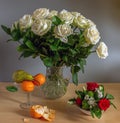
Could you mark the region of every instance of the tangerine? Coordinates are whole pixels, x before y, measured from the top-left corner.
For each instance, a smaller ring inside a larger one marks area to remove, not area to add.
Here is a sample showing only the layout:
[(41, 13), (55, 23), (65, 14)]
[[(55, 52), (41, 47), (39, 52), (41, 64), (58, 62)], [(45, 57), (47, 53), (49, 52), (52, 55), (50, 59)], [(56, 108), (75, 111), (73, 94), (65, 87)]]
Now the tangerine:
[(25, 92), (30, 92), (34, 90), (34, 85), (32, 81), (28, 81), (26, 80), (22, 82), (21, 85), (22, 90), (27, 91)]
[(33, 105), (30, 109), (30, 115), (34, 118), (41, 118), (44, 113), (44, 109), (43, 106), (39, 105)]
[(41, 85), (43, 85), (45, 83), (46, 79), (45, 75), (44, 75), (41, 73), (37, 74), (34, 76), (34, 78), (33, 83), (38, 86)]

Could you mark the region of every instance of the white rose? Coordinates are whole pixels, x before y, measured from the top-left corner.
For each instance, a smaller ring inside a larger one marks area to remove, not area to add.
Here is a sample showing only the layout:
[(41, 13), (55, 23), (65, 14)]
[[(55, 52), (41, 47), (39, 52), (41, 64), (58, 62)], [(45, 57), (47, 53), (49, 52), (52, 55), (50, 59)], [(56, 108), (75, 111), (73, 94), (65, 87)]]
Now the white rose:
[(105, 43), (104, 42), (100, 42), (100, 43), (96, 50), (98, 57), (104, 59), (108, 56), (108, 49)]
[(91, 26), (85, 29), (84, 34), (86, 40), (88, 44), (93, 44), (94, 45), (98, 43), (100, 39), (100, 36), (98, 31), (95, 25), (93, 26)]
[(73, 31), (71, 27), (71, 26), (68, 25), (68, 24), (65, 24), (61, 25), (57, 25), (59, 26), (55, 27), (54, 32), (56, 34), (54, 34), (56, 38), (60, 38), (62, 42), (68, 43), (67, 42), (67, 36), (68, 36), (73, 33)]
[(44, 19), (38, 20), (40, 19), (36, 20), (35, 20), (32, 26), (31, 30), (37, 35), (41, 36), (47, 33), (51, 28), (51, 24), (52, 24), (51, 20)]
[(73, 24), (80, 28), (86, 28), (88, 24), (87, 19), (83, 16), (81, 15), (76, 17), (75, 16)]
[(57, 16), (58, 15), (58, 11), (52, 10), (47, 17), (48, 18), (50, 18), (50, 20), (53, 16)]
[(36, 9), (33, 13), (33, 15), (32, 15), (34, 19), (38, 19), (45, 18), (47, 17), (49, 13), (49, 9), (43, 8), (38, 8), (40, 9)]
[(71, 13), (66, 10), (62, 10), (59, 14), (60, 19), (63, 21), (65, 21), (66, 24), (71, 24), (73, 21), (74, 17)]
[(77, 17), (81, 15), (80, 13), (76, 12), (71, 12), (71, 14), (75, 17)]
[(95, 25), (94, 22), (89, 19), (87, 19), (88, 26), (94, 26)]
[(21, 29), (25, 29), (31, 27), (32, 23), (33, 23), (33, 19), (32, 19), (31, 15), (24, 15), (19, 21), (19, 25)]

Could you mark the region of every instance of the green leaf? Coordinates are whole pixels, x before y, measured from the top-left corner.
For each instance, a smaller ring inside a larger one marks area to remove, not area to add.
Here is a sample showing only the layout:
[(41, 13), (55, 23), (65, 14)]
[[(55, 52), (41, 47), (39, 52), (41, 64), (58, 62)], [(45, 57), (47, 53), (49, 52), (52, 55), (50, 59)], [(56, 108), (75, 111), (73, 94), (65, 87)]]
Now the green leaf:
[(76, 100), (77, 99), (73, 98), (68, 100), (68, 104), (74, 104)]
[(74, 66), (74, 72), (76, 73), (80, 71), (80, 67), (78, 66)]
[(76, 85), (78, 85), (78, 73), (76, 73), (80, 70), (79, 66), (71, 66), (72, 79), (73, 83)]
[(74, 73), (72, 75), (72, 80), (75, 85), (78, 85), (78, 82), (77, 75), (78, 74)]
[(102, 110), (101, 112), (100, 108), (98, 108), (97, 106), (92, 109), (94, 114), (95, 114), (96, 117), (100, 119), (102, 115)]
[(48, 58), (44, 58), (43, 61), (45, 66), (49, 67), (53, 65), (53, 60), (51, 58), (47, 57)]
[(54, 41), (54, 39), (51, 39), (51, 38), (47, 40), (51, 43), (55, 42)]
[(82, 108), (86, 110), (89, 109), (89, 105), (87, 100), (83, 100), (82, 103)]
[(14, 86), (7, 86), (6, 89), (11, 92), (15, 92), (18, 91), (18, 88)]
[(21, 52), (24, 51), (28, 49), (26, 45), (22, 44), (21, 45), (17, 47), (17, 51)]
[(72, 80), (75, 85), (78, 85), (78, 74), (76, 73), (72, 73)]
[(58, 25), (60, 25), (62, 22), (60, 18), (56, 16), (53, 16), (52, 19), (53, 24)]
[(74, 55), (77, 53), (76, 50), (72, 49), (70, 49), (71, 53)]
[(95, 110), (95, 114), (98, 119), (100, 119), (102, 115), (102, 114), (101, 110), (97, 110), (96, 112)]
[(76, 95), (82, 99), (84, 98), (84, 92), (78, 90), (78, 92), (76, 89), (75, 93), (78, 94)]
[(117, 108), (111, 101), (110, 103), (116, 110)]
[(19, 30), (16, 29), (12, 31), (11, 34), (12, 37), (14, 41), (16, 41), (20, 40), (21, 36), (21, 34)]
[(34, 53), (35, 52), (28, 51), (24, 51), (20, 56), (20, 58), (23, 57), (25, 58), (33, 55)]
[(94, 119), (94, 112), (91, 108), (90, 110), (91, 114)]
[(53, 62), (56, 61), (58, 61), (60, 58), (59, 54), (57, 53), (59, 52), (56, 52), (53, 58)]
[(56, 45), (51, 45), (50, 47), (52, 51), (57, 51), (58, 49)]
[(80, 59), (80, 63), (79, 61), (80, 67), (81, 69), (84, 74), (84, 65), (86, 65), (86, 60), (84, 59)]
[(68, 57), (66, 56), (62, 56), (62, 59), (66, 62), (68, 62)]
[(36, 50), (36, 48), (30, 40), (28, 40), (24, 43), (28, 46), (27, 47), (34, 51)]
[(1, 28), (9, 35), (11, 35), (11, 29), (3, 25), (1, 25)]
[(105, 98), (106, 97), (108, 99), (114, 99), (114, 97), (110, 94), (106, 94)]
[(98, 97), (98, 92), (96, 91), (95, 90), (94, 95), (95, 100), (100, 100), (99, 95)]

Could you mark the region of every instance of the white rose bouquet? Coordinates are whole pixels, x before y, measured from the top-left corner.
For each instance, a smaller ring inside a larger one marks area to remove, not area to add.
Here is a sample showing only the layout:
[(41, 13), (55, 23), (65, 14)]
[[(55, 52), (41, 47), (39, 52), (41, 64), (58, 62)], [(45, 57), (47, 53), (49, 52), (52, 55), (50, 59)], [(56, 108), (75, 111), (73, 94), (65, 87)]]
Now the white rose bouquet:
[(59, 67), (64, 65), (70, 67), (71, 69), (73, 83), (78, 84), (78, 73), (81, 69), (83, 73), (84, 71), (84, 65), (86, 64), (86, 60), (88, 56), (92, 53), (97, 52), (97, 55), (101, 58), (105, 59), (108, 55), (108, 51), (107, 47), (104, 42), (100, 42), (100, 44), (98, 44), (98, 43), (100, 39), (100, 35), (98, 30), (95, 24), (90, 20), (84, 17), (84, 16), (77, 12), (70, 12), (66, 10), (63, 10), (60, 12), (54, 10), (50, 11), (49, 9), (45, 8), (39, 8), (41, 9), (37, 9), (30, 15), (25, 15), (13, 24), (10, 28), (3, 25), (1, 26), (4, 31), (12, 37), (9, 41), (13, 41), (18, 43), (17, 51), (21, 52), (20, 58), (21, 57), (27, 57), (31, 56), (34, 58), (38, 56), (40, 57), (46, 67), (54, 66)]

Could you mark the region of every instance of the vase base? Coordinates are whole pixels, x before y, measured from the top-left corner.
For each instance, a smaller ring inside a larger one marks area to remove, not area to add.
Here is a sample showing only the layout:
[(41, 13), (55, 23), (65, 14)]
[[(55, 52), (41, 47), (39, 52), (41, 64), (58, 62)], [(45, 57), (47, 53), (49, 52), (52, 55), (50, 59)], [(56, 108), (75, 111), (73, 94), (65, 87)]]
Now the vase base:
[(44, 94), (43, 98), (53, 100), (61, 98), (66, 94), (59, 96), (54, 96), (56, 97), (52, 96), (51, 97), (49, 96), (45, 96)]
[(45, 91), (42, 87), (41, 89), (41, 96), (46, 99), (51, 99), (52, 100), (57, 99), (63, 97), (66, 93), (67, 89), (66, 87), (63, 91), (63, 88), (58, 89), (48, 88), (48, 90), (45, 89)]

